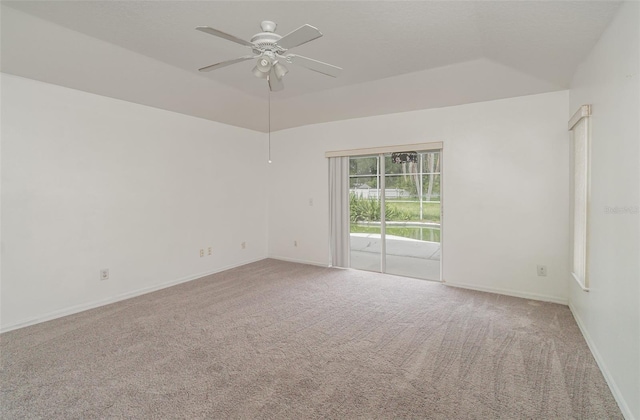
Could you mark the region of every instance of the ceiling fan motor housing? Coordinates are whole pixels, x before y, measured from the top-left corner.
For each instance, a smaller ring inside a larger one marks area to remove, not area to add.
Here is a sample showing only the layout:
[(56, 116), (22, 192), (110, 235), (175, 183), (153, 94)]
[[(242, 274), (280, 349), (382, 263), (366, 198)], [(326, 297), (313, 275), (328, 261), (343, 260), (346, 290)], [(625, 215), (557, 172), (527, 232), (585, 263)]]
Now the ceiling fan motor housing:
[(255, 35), (251, 38), (251, 42), (258, 47), (253, 49), (254, 53), (259, 54), (265, 51), (272, 51), (275, 53), (282, 53), (287, 50), (285, 50), (278, 46), (277, 43), (282, 37), (280, 35), (270, 32), (262, 32)]

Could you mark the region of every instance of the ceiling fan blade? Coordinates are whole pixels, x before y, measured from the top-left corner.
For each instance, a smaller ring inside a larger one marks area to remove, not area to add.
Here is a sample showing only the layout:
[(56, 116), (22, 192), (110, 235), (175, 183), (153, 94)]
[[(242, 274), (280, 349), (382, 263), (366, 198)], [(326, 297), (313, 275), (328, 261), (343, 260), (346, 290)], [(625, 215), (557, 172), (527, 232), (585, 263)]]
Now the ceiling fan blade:
[(280, 40), (276, 41), (279, 46), (286, 50), (293, 48), (323, 36), (323, 34), (316, 28), (310, 25), (306, 24), (284, 36)]
[(286, 56), (287, 62), (305, 67), (308, 69), (333, 77), (337, 77), (342, 70), (342, 68), (326, 63), (306, 57), (294, 54), (290, 54)]
[(245, 46), (253, 47), (255, 46), (251, 42), (247, 41), (213, 28), (205, 26), (200, 27), (196, 27), (196, 31), (197, 30), (228, 40)]
[(225, 61), (208, 66), (198, 69), (201, 72), (206, 72), (231, 65), (237, 63), (252, 59), (258, 57), (256, 56), (244, 56), (234, 59)]
[(272, 68), (269, 74), (268, 81), (270, 90), (273, 91), (279, 91), (283, 89), (284, 89), (284, 85), (281, 79), (278, 78), (275, 71), (275, 68)]

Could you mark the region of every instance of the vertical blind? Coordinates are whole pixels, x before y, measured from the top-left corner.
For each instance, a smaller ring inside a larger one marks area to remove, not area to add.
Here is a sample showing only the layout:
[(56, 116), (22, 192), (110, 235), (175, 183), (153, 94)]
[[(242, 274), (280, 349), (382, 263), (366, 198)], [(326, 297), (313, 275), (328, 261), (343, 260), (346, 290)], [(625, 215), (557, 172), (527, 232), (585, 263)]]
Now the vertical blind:
[(347, 268), (351, 265), (349, 261), (350, 255), (350, 237), (349, 232), (350, 228), (349, 211), (349, 157), (331, 157), (329, 160), (329, 203), (330, 207), (329, 212), (331, 266)]
[(589, 286), (588, 271), (588, 228), (590, 153), (589, 124), (589, 117), (591, 113), (590, 105), (584, 105), (576, 112), (569, 122), (569, 128), (571, 136), (573, 169), (572, 176), (572, 275), (584, 291), (588, 291)]

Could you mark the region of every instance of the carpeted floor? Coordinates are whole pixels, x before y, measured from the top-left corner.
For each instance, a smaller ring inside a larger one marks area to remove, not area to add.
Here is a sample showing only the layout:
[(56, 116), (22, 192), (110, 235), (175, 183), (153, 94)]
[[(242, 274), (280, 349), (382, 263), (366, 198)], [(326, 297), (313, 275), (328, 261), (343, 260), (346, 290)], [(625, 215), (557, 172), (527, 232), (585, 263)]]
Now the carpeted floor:
[(120, 418), (269, 418), (273, 419), (346, 418), (508, 419), (623, 418), (567, 306), (446, 287), (436, 283), (357, 271), (323, 268), (271, 260), (265, 260), (140, 297), (0, 335), (1, 356), (0, 417), (4, 419), (23, 418), (63, 419)]

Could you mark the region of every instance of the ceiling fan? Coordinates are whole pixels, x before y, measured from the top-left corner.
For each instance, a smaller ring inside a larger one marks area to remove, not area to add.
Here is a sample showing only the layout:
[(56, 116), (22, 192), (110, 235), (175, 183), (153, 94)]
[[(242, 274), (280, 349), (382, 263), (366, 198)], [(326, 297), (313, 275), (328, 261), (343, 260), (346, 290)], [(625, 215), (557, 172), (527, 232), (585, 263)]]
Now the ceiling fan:
[(323, 35), (318, 29), (310, 25), (306, 24), (284, 36), (280, 36), (274, 32), (277, 25), (271, 21), (262, 21), (261, 26), (262, 32), (255, 34), (249, 42), (208, 26), (196, 27), (197, 30), (231, 41), (250, 48), (254, 55), (249, 55), (203, 67), (198, 70), (204, 72), (210, 71), (248, 60), (257, 59), (256, 65), (252, 71), (255, 76), (267, 80), (271, 91), (278, 91), (284, 88), (282, 79), (288, 71), (284, 64), (294, 64), (333, 77), (337, 77), (342, 69), (336, 66), (306, 57), (288, 53), (289, 50), (318, 38)]

